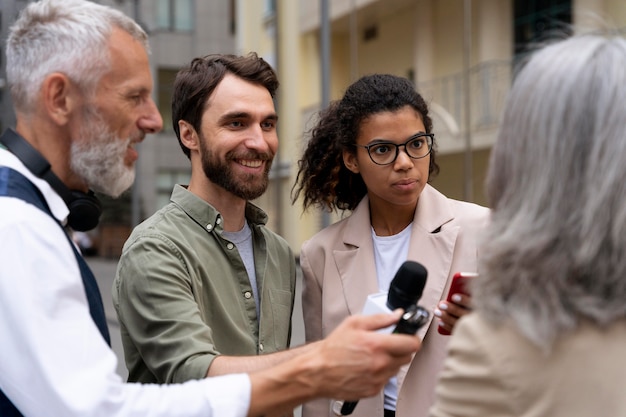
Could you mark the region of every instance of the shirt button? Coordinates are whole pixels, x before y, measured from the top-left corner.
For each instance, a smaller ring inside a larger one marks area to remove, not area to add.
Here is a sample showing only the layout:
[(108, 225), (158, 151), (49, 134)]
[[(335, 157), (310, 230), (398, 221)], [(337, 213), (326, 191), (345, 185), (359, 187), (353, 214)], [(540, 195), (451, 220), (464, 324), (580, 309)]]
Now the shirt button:
[(212, 224), (208, 224), (206, 227), (206, 228), (208, 231), (212, 231), (213, 227), (213, 226)]
[(228, 249), (231, 250), (235, 247), (234, 246), (232, 243), (228, 243), (227, 246)]
[(247, 299), (250, 299), (252, 296), (251, 292), (247, 291), (244, 293), (244, 297)]
[(260, 343), (259, 346), (259, 351), (263, 351), (264, 349), (264, 347), (262, 343)]
[(217, 223), (218, 225), (222, 223), (222, 218), (220, 217), (218, 217), (216, 221), (216, 225)]

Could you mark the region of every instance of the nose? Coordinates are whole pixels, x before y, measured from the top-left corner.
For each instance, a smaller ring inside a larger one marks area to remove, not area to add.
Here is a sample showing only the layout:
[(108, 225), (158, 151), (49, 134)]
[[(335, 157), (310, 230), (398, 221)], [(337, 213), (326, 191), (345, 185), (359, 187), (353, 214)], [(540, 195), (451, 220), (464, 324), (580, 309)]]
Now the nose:
[(163, 120), (157, 107), (153, 100), (149, 100), (145, 114), (140, 118), (138, 123), (141, 130), (147, 133), (156, 133), (162, 130), (163, 126)]
[(261, 126), (256, 125), (248, 131), (247, 138), (245, 142), (245, 146), (250, 149), (253, 149), (260, 153), (267, 153), (268, 151), (275, 154), (278, 140), (275, 130), (269, 131), (265, 131)]
[(403, 169), (407, 169), (413, 166), (414, 162), (412, 158), (408, 154), (406, 151), (406, 144), (398, 145), (398, 153), (395, 161), (394, 162), (394, 167), (401, 170)]

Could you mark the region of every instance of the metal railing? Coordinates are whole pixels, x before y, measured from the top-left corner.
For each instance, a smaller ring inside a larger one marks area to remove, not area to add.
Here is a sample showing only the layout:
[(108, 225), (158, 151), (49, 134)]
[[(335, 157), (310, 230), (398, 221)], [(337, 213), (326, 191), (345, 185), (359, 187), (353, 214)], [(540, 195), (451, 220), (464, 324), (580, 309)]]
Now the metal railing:
[[(512, 67), (510, 61), (487, 61), (470, 68), (470, 123), (471, 131), (496, 128), (501, 118), (501, 114), (506, 96), (510, 88), (512, 77)], [(464, 124), (466, 107), (464, 94), (463, 73), (458, 73), (452, 75), (425, 82), (418, 83), (417, 88), (421, 95), (430, 103), (435, 103), (447, 112), (459, 128), (461, 134), (466, 128)], [(441, 130), (442, 126), (437, 126), (437, 130)]]

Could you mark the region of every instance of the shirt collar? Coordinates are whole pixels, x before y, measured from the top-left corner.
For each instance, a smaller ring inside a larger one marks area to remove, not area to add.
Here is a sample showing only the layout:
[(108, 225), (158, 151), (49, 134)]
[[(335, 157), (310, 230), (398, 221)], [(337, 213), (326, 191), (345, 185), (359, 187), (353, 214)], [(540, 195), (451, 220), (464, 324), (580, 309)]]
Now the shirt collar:
[[(223, 222), (222, 215), (211, 205), (193, 193), (188, 190), (186, 186), (176, 184), (172, 192), (170, 200), (177, 205), (191, 217), (195, 221), (209, 231), (217, 230), (219, 231), (223, 230)], [(248, 222), (252, 225), (266, 225), (268, 217), (264, 211), (252, 203), (246, 202), (245, 216)]]

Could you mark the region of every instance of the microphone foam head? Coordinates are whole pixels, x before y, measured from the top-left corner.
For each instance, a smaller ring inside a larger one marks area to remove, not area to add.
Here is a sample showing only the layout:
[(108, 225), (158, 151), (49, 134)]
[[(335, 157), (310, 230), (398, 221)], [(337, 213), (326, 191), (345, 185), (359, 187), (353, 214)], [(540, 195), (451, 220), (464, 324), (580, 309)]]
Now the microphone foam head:
[(412, 261), (405, 261), (398, 270), (392, 281), (388, 292), (387, 307), (392, 310), (399, 308), (407, 309), (410, 305), (415, 305), (421, 296), (426, 283), (427, 276), (427, 272), (424, 266), (419, 263)]

